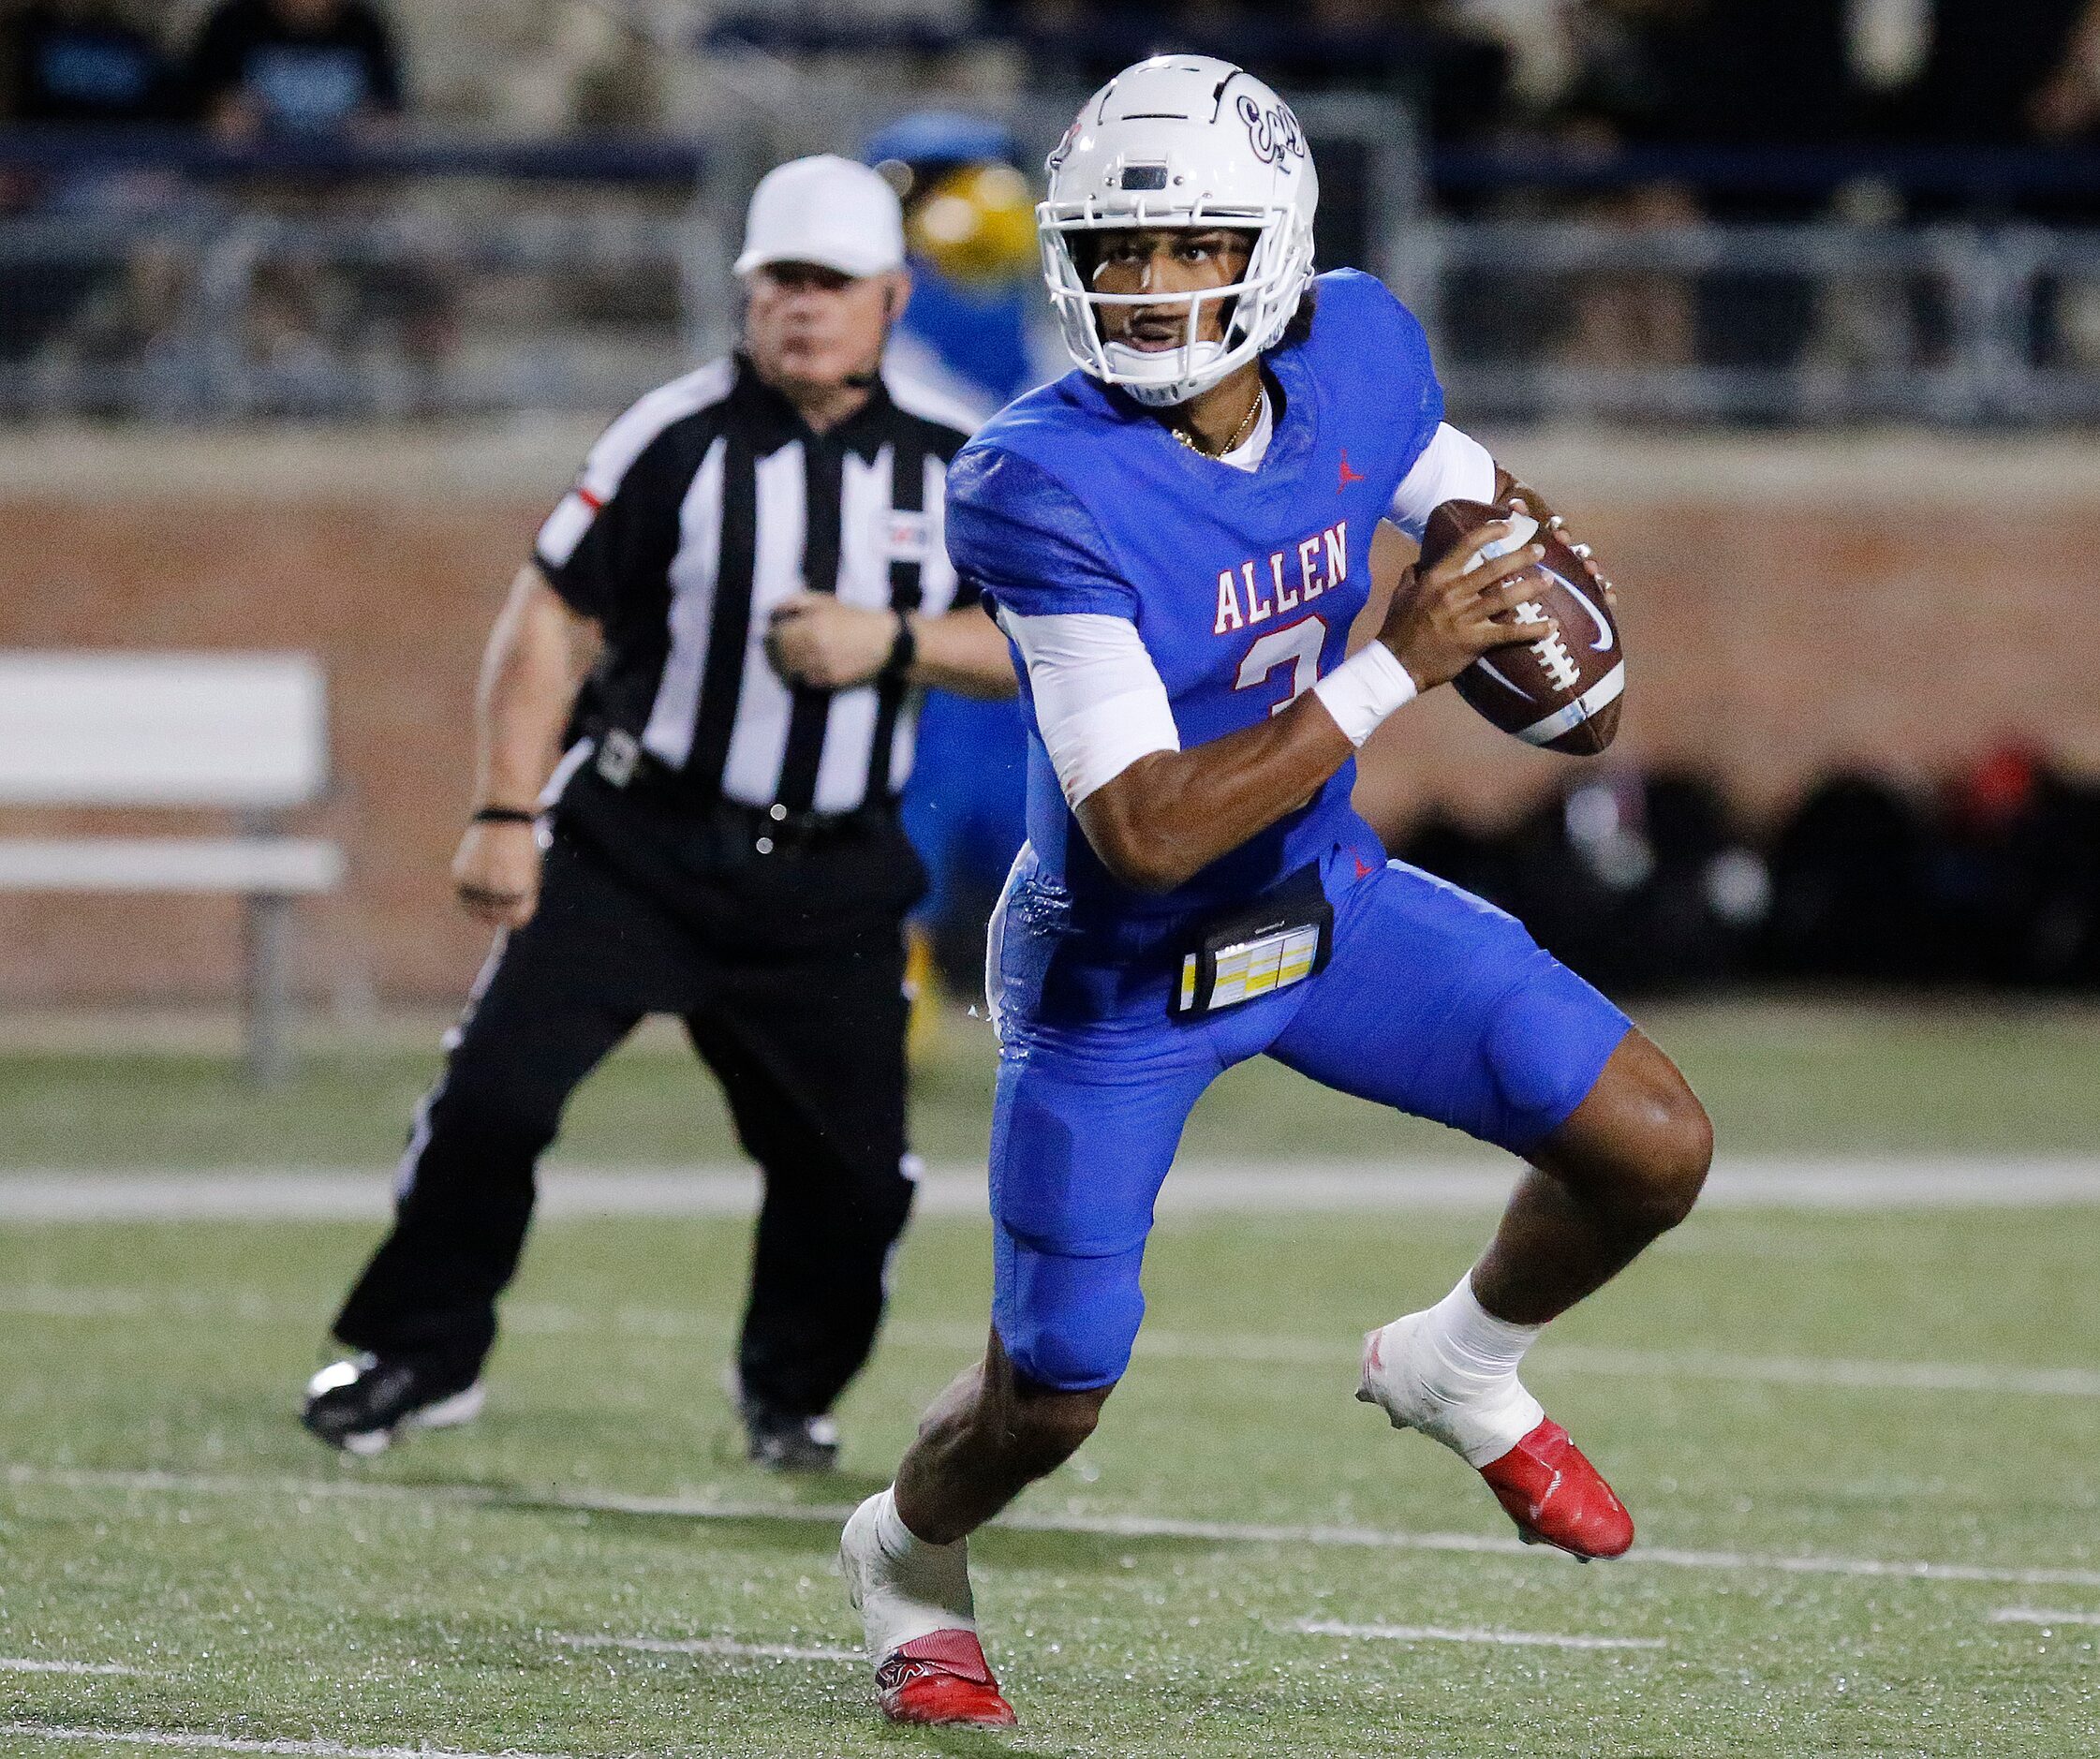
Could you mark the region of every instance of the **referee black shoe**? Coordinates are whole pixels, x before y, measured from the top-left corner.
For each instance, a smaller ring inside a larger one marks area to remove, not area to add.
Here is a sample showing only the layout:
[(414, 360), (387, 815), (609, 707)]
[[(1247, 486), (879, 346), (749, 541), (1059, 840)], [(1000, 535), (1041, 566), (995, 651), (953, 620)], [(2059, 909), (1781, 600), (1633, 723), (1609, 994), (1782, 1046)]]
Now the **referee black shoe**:
[(762, 1470), (778, 1473), (824, 1474), (836, 1470), (839, 1449), (837, 1424), (828, 1415), (794, 1416), (747, 1397), (740, 1400), (740, 1412), (747, 1437), (747, 1458)]
[(481, 1414), (486, 1392), (475, 1370), (461, 1371), (426, 1357), (384, 1358), (365, 1353), (322, 1367), (308, 1382), (301, 1412), (303, 1426), (323, 1442), (361, 1457), (382, 1454), (404, 1429), (449, 1427), (466, 1424)]

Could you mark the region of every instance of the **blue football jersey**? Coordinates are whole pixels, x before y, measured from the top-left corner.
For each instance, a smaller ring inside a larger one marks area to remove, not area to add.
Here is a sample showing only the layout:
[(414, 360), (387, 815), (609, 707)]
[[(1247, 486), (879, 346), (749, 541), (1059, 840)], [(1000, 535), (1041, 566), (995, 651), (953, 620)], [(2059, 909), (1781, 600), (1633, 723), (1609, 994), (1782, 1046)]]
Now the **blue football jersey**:
[[(989, 422), (953, 462), (947, 482), (946, 537), (957, 568), (997, 609), (1020, 616), (1092, 612), (1132, 621), (1164, 683), (1183, 748), (1204, 745), (1279, 712), (1343, 660), (1348, 628), (1368, 599), (1371, 537), (1400, 482), (1437, 432), (1443, 403), (1421, 325), (1375, 277), (1343, 269), (1318, 276), (1309, 333), (1264, 357), (1283, 399), (1267, 453), (1250, 473), (1189, 449), (1133, 401), (1077, 371), (1020, 399)], [(1024, 667), (1016, 657), (1029, 726), (1028, 835), (1043, 872), (1070, 892), (1075, 928), (1212, 909), (1250, 898), (1339, 846), (1376, 850), (1376, 839), (1349, 804), (1356, 766), (1348, 762), (1308, 803), (1167, 894), (1147, 894), (1120, 884), (1102, 866), (1067, 806), (1037, 727)]]

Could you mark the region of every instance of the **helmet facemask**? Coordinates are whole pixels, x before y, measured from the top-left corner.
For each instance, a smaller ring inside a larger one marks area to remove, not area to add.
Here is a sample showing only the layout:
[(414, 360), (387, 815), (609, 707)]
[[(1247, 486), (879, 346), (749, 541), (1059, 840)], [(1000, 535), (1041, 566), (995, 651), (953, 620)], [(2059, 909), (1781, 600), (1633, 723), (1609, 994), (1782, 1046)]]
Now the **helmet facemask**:
[[(1084, 372), (1154, 408), (1180, 404), (1205, 392), (1279, 341), (1311, 279), (1318, 179), (1299, 123), (1278, 94), (1245, 70), (1210, 56), (1173, 54), (1154, 57), (1124, 70), (1089, 98), (1046, 162), (1047, 198), (1035, 210), (1046, 281), (1068, 352)], [(1074, 235), (1124, 229), (1230, 230), (1254, 235), (1245, 268), (1235, 283), (1186, 294), (1098, 293), (1081, 273), (1072, 246)], [(1179, 346), (1154, 351), (1105, 341), (1101, 319), (1114, 306), (1183, 306), (1187, 323)], [(1223, 321), (1219, 342), (1196, 341), (1215, 301)]]
[[(1274, 345), (1293, 318), (1312, 267), (1311, 227), (1293, 211), (1280, 205), (1258, 209), (1176, 205), (1159, 213), (1141, 198), (1131, 205), (1044, 201), (1036, 210), (1045, 276), (1067, 348), (1086, 372), (1151, 407), (1172, 406), (1200, 394)], [(1101, 294), (1088, 286), (1071, 245), (1073, 234), (1150, 229), (1252, 231), (1254, 238), (1241, 279), (1223, 286), (1181, 293)], [(1108, 307), (1169, 308), (1178, 304), (1186, 309), (1184, 340), (1173, 349), (1146, 350), (1103, 338), (1101, 314)], [(1220, 341), (1200, 340), (1205, 308), (1227, 303)]]

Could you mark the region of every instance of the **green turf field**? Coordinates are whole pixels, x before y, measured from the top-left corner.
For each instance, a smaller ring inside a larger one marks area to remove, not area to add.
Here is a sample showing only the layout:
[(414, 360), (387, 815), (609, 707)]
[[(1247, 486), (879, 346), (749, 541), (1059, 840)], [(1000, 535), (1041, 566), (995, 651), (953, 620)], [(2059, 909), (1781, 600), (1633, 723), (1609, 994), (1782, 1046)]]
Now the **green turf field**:
[[(322, 1454), (289, 1419), (329, 1306), (372, 1236), (324, 1225), (0, 1227), (0, 1660), (135, 1669), (110, 1674), (0, 1671), (0, 1750), (9, 1754), (141, 1752), (30, 1729), (584, 1755), (1382, 1754), (1472, 1756), (2092, 1755), (2100, 1740), (2100, 1624), (1994, 1619), (2004, 1612), (2100, 1616), (2100, 1352), (2093, 1210), (1835, 1216), (1736, 1211), (1700, 1216), (1616, 1287), (1564, 1323), (1533, 1359), (1532, 1382), (1613, 1476), (1640, 1520), (1646, 1556), (1591, 1569), (1513, 1547), (1505, 1521), (1458, 1461), (1351, 1401), (1356, 1333), (1450, 1285), (1485, 1224), (1462, 1216), (1186, 1220), (1161, 1231), (1148, 1272), (1148, 1339), (1099, 1438), (975, 1548), (987, 1643), (1025, 1721), (1017, 1737), (910, 1735), (878, 1726), (831, 1559), (836, 1506), (884, 1481), (918, 1409), (968, 1357), (984, 1308), (985, 1237), (971, 1222), (923, 1224), (899, 1260), (893, 1334), (845, 1407), (848, 1471), (805, 1492), (741, 1465), (718, 1388), (747, 1241), (728, 1221), (572, 1222), (544, 1229), (514, 1299), (483, 1422), (357, 1466)], [(1319, 1626), (1587, 1639), (1605, 1648), (1317, 1633)], [(628, 1638), (715, 1645), (697, 1653), (621, 1648)]]
[[(2091, 1153), (2100, 1137), (2100, 1010), (1945, 1005), (1925, 1013), (1873, 1007), (1740, 1005), (1643, 1011), (1642, 1021), (1687, 1070), (1715, 1116), (1723, 1153)], [(0, 1055), (0, 1166), (386, 1165), (397, 1156), (413, 1103), (436, 1072), (436, 1030), (366, 1048), (312, 1053), (291, 1085), (262, 1095), (246, 1086), (232, 1057), (164, 1051)], [(1321, 1096), (1279, 1066), (1258, 1060), (1232, 1072), (1205, 1098), (1186, 1139), (1189, 1154), (1210, 1157), (1448, 1155), (1469, 1146), (1452, 1134), (1338, 1096)], [(577, 1096), (557, 1156), (572, 1163), (722, 1161), (736, 1154), (720, 1100), (671, 1034), (658, 1033), (615, 1057)], [(976, 1161), (983, 1153), (994, 1043), (983, 1022), (951, 1017), (918, 1076), (914, 1126), (920, 1148), (935, 1161)]]

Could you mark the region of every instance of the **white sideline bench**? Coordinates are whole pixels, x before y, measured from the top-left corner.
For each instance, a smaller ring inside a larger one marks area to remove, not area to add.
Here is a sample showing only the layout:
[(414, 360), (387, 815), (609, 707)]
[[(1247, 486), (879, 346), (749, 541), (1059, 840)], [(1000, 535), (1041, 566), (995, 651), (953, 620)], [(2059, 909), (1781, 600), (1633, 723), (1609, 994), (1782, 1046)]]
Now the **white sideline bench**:
[(247, 1052), (250, 1071), (259, 1081), (277, 1080), (288, 1068), (289, 1001), (286, 970), (293, 900), (338, 889), (344, 878), (344, 852), (332, 842), (280, 834), (279, 814), (320, 799), (328, 780), (325, 684), (318, 666), (305, 654), (0, 653), (0, 806), (216, 808), (238, 815), (239, 834), (231, 836), (138, 837), (0, 837), (0, 893), (232, 894), (245, 900)]

